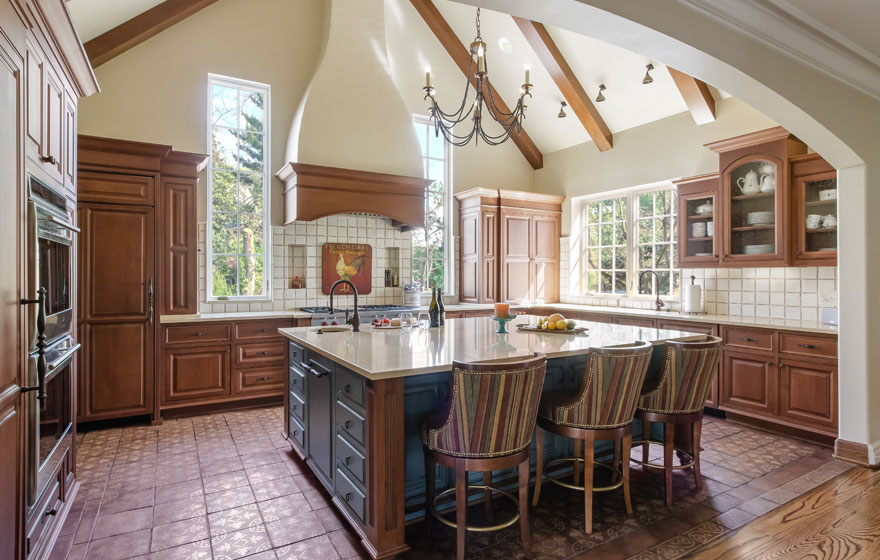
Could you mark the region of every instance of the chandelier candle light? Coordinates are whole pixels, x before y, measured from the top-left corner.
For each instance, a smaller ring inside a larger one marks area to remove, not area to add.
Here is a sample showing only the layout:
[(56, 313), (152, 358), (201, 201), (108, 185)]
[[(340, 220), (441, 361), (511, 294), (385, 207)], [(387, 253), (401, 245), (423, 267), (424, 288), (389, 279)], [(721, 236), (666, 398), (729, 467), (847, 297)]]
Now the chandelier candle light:
[[(448, 113), (441, 110), (434, 96), (435, 90), (431, 83), (430, 66), (426, 66), (425, 73), (426, 84), (423, 89), (426, 100), (430, 99), (430, 119), (434, 126), (436, 135), (442, 134), (447, 142), (456, 146), (463, 146), (469, 143), (472, 139), (478, 142), (480, 138), (489, 145), (498, 145), (509, 139), (513, 133), (520, 134), (522, 130), (522, 121), (525, 116), (525, 98), (531, 96), (532, 85), (529, 81), (530, 67), (527, 63), (524, 68), (525, 76), (516, 107), (510, 112), (500, 110), (494, 98), (488, 77), (486, 44), (480, 36), (480, 10), (478, 7), (476, 18), (476, 36), (470, 46), (470, 55), (464, 94), (460, 107), (454, 112)], [(482, 127), (482, 117), (484, 108), (488, 110), (493, 119), (501, 125), (502, 133), (495, 135), (489, 134)], [(472, 127), (467, 134), (455, 134), (454, 128), (468, 119), (472, 120)], [(473, 86), (476, 95), (472, 103), (468, 100), (469, 86)]]

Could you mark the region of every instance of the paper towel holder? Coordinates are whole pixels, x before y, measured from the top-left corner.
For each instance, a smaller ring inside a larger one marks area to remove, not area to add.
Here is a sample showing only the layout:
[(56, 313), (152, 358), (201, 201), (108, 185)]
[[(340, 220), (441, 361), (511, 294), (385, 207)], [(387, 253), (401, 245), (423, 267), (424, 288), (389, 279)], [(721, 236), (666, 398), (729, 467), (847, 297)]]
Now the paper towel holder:
[[(696, 276), (692, 275), (690, 277), (691, 283), (683, 288), (682, 298), (681, 302), (682, 306), (682, 313), (688, 315), (703, 315), (707, 313), (703, 309), (701, 287), (696, 285), (695, 284)], [(692, 309), (690, 299), (697, 299), (696, 311)], [(694, 296), (690, 296), (690, 293), (695, 291)]]

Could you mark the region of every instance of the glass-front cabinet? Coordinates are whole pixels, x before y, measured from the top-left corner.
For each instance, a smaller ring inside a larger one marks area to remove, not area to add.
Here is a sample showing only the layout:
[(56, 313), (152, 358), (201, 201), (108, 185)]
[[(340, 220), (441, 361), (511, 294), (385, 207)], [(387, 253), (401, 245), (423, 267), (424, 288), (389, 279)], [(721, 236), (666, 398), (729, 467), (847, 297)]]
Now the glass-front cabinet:
[(808, 265), (835, 265), (837, 258), (837, 231), (838, 227), (837, 202), (837, 172), (817, 154), (809, 154), (792, 160), (792, 180), (794, 200), (793, 225), (792, 231), (794, 244), (793, 264)]
[(788, 158), (806, 153), (806, 146), (781, 127), (770, 129), (706, 145), (719, 154), (722, 207), (722, 221), (724, 225), (720, 255), (721, 264), (744, 266), (748, 265), (761, 266), (785, 265), (789, 257), (788, 237), (789, 169)]
[(679, 207), (678, 214), (681, 226), (678, 230), (679, 253), (678, 260), (680, 266), (717, 266), (719, 262), (719, 253), (722, 235), (722, 229), (719, 219), (722, 213), (718, 199), (719, 189), (719, 174), (710, 174), (676, 181)]

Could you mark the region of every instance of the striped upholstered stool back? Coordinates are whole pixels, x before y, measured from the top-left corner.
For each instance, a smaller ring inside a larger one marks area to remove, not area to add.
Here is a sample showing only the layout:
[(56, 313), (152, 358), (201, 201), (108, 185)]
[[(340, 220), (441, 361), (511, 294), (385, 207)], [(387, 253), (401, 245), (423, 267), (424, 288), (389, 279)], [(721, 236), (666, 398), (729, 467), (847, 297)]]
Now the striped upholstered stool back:
[(536, 353), (534, 357), (523, 361), (479, 364), (453, 363), (453, 385), (450, 397), (449, 409), (444, 421), (435, 427), (428, 425), (423, 436), (428, 449), (457, 457), (486, 458), (513, 454), (526, 448), (530, 443), (536, 422), (537, 410), (542, 391), (546, 367), (545, 355)]
[(670, 341), (666, 342), (666, 350), (664, 360), (664, 370), (657, 385), (643, 394), (639, 404), (639, 409), (649, 412), (672, 414), (682, 414), (701, 411), (717, 372), (722, 350), (722, 339), (714, 336), (707, 336), (702, 340), (690, 342)]
[(606, 429), (624, 426), (633, 420), (638, 400), (651, 358), (653, 350), (651, 343), (639, 341), (631, 345), (593, 349), (588, 358), (588, 369), (580, 390), (576, 397), (568, 402), (558, 402), (551, 408), (552, 420), (557, 424), (579, 428), (598, 429)]

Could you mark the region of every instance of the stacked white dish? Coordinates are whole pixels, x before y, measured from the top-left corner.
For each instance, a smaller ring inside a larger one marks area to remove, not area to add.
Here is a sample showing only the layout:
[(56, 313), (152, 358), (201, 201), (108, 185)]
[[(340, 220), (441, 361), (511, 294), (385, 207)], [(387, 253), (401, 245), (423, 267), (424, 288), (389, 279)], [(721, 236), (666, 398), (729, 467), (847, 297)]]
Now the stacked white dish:
[(756, 212), (751, 212), (747, 214), (747, 225), (758, 225), (773, 224), (775, 221), (775, 211), (758, 211)]
[(692, 224), (692, 236), (695, 238), (699, 238), (706, 237), (707, 233), (707, 227), (705, 222), (696, 222)]
[(750, 255), (765, 254), (772, 253), (774, 250), (774, 244), (756, 244), (752, 245), (744, 245), (744, 254)]
[(821, 202), (822, 201), (835, 200), (837, 197), (837, 189), (835, 188), (833, 189), (826, 189), (818, 192), (818, 197)]
[(714, 222), (707, 222), (706, 227), (706, 232), (708, 237), (713, 237), (714, 235)]

